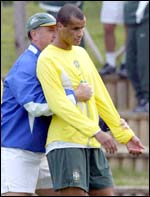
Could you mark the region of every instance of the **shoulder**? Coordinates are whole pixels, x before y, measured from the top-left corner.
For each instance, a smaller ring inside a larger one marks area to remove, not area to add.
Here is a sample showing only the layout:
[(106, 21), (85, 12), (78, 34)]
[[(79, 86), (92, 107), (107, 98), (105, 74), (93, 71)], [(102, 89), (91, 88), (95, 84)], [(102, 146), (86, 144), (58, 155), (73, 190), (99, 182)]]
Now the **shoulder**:
[(16, 74), (14, 73), (18, 74), (24, 72), (22, 73), (26, 73), (33, 74), (35, 70), (37, 63), (37, 61), (38, 57), (37, 57), (32, 53), (30, 51), (26, 50), (23, 54), (21, 54), (14, 64), (11, 70), (11, 74)]
[(83, 47), (79, 46), (73, 46), (73, 50), (79, 53), (85, 54), (89, 54), (87, 52)]
[(37, 61), (38, 57), (34, 55), (31, 51), (27, 50), (18, 58), (17, 62), (22, 63), (20, 64), (26, 63), (24, 64), (29, 63), (35, 63), (33, 62)]

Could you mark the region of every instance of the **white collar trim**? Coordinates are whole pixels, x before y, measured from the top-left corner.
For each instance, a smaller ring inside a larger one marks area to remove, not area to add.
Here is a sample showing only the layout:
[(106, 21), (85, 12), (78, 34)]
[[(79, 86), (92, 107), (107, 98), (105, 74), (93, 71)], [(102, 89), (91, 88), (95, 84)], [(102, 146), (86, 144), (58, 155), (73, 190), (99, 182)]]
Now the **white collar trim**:
[(38, 50), (32, 45), (31, 44), (28, 48), (28, 50), (32, 51), (35, 55), (36, 54), (38, 53)]

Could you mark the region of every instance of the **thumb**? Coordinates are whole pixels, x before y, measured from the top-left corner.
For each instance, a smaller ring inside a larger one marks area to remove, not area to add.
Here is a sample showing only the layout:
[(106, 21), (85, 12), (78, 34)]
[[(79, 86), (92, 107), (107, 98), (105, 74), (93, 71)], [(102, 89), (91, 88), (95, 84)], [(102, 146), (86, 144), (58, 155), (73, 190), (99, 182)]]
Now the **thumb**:
[(144, 149), (144, 147), (139, 139), (137, 138), (136, 142), (135, 142), (139, 147), (140, 148)]
[(136, 136), (134, 136), (133, 139), (134, 143), (139, 146), (139, 148), (145, 149), (144, 148), (144, 147), (141, 142), (139, 138)]

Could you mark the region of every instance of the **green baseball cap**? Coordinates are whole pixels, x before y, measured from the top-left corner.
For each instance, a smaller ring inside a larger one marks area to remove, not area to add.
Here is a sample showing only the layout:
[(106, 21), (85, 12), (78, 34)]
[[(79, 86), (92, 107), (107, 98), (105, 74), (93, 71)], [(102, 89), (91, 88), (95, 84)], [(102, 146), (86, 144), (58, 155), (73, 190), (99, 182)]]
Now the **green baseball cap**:
[(28, 19), (28, 20), (26, 24), (26, 29), (27, 33), (34, 29), (35, 29), (41, 26), (51, 26), (56, 25), (56, 19), (51, 15), (47, 13), (37, 13), (33, 15)]

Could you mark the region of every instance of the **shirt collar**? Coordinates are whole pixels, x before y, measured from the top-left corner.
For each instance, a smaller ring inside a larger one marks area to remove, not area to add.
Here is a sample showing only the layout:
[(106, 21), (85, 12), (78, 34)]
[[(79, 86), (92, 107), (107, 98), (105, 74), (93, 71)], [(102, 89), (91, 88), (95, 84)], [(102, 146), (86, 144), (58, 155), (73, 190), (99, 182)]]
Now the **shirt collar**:
[(29, 50), (35, 54), (35, 55), (39, 56), (40, 52), (41, 52), (34, 44), (30, 44), (28, 48), (28, 50)]

